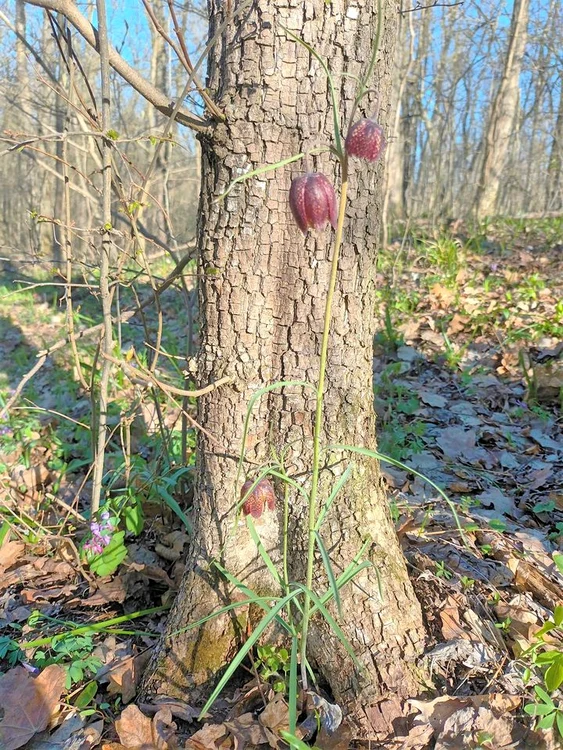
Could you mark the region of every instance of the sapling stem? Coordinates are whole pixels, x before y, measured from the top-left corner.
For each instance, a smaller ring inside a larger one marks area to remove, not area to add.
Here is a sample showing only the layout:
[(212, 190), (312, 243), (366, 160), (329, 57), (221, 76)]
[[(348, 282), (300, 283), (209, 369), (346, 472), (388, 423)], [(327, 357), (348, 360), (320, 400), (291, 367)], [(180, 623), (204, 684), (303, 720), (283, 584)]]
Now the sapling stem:
[(313, 443), (312, 476), (309, 500), (308, 527), (308, 543), (307, 566), (301, 632), (300, 662), (303, 688), (307, 689), (306, 654), (311, 598), (309, 593), (312, 587), (315, 545), (316, 510), (318, 490), (321, 448), (321, 438), (323, 414), (323, 403), (329, 338), (332, 310), (344, 224), (347, 195), (348, 179), (348, 162), (347, 157), (344, 153), (340, 158), (341, 166), (341, 189), (339, 207), (331, 271), (325, 306), (324, 324), (321, 348), (318, 385), (316, 393), (316, 404)]

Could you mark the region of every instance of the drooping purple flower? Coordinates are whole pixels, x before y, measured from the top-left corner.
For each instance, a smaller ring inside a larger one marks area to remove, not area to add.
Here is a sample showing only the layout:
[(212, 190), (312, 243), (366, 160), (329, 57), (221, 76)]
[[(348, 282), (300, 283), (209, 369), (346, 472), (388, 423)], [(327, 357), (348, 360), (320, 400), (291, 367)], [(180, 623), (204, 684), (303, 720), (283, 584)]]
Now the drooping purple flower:
[(290, 207), (297, 224), (303, 233), (307, 233), (308, 229), (322, 230), (328, 221), (335, 229), (337, 222), (337, 201), (334, 188), (326, 176), (321, 173), (307, 173), (296, 178), (292, 181), (289, 194)]
[(346, 151), (349, 156), (355, 156), (370, 162), (376, 162), (380, 157), (386, 145), (386, 141), (383, 130), (376, 120), (372, 118), (363, 118), (352, 125), (349, 130), (346, 138), (345, 145)]
[[(244, 515), (251, 515), (255, 518), (259, 518), (266, 508), (271, 511), (275, 510), (276, 501), (274, 488), (271, 483), (267, 478), (263, 478), (257, 484), (244, 501), (242, 507)], [(247, 480), (243, 485), (241, 489), (241, 500), (245, 497), (254, 483), (252, 480)]]

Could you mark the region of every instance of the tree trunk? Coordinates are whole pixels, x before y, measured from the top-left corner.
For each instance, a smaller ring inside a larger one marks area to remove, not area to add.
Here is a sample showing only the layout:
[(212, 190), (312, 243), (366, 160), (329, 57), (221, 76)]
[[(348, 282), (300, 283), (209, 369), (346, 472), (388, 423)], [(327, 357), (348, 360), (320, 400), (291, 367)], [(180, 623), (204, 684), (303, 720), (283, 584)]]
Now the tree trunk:
[[(293, 222), (287, 201), (291, 177), (314, 168), (336, 181), (335, 160), (325, 153), (306, 166), (292, 165), (238, 185), (222, 203), (216, 201), (233, 179), (246, 171), (331, 142), (332, 121), (326, 76), (308, 51), (285, 36), (282, 25), (300, 35), (327, 60), (341, 96), (341, 114), (348, 117), (355, 90), (354, 79), (341, 73), (359, 75), (369, 57), (376, 26), (376, 0), (293, 3), (259, 0), (233, 19), (211, 54), (208, 84), (228, 119), (202, 140), (202, 181), (199, 220), (201, 337), (198, 374), (202, 385), (229, 373), (235, 382), (198, 400), (199, 422), (206, 428), (199, 440), (193, 539), (188, 555), (186, 575), (168, 622), (168, 630), (146, 678), (144, 692), (178, 695), (200, 705), (243, 640), (249, 623), (242, 611), (213, 619), (198, 629), (171, 635), (236, 598), (237, 594), (209, 565), (215, 559), (259, 594), (279, 595), (244, 524), (236, 521), (235, 505), (241, 489), (234, 483), (248, 402), (258, 389), (279, 380), (306, 380), (316, 385), (333, 235), (330, 231), (304, 238)], [(373, 541), (368, 555), (381, 575), (384, 595), (380, 599), (376, 571), (367, 567), (342, 592), (342, 626), (366, 672), (359, 673), (326, 623), (314, 616), (308, 643), (308, 657), (350, 716), (356, 731), (385, 736), (400, 713), (400, 698), (419, 692), (414, 663), (424, 647), (421, 615), (389, 515), (378, 466), (372, 461), (354, 459), (354, 470), (321, 531), (337, 574), (346, 568), (368, 536)], [(324, 428), (324, 444), (344, 443), (375, 447), (372, 377), (372, 350), (375, 264), (383, 170), (355, 161), (350, 166), (350, 191), (329, 351)], [(247, 470), (256, 469), (284, 451), (286, 468), (296, 480), (308, 487), (313, 431), (314, 391), (295, 386), (263, 395), (254, 410), (246, 446)], [(376, 77), (383, 121), (387, 115), (397, 17), (395, 2), (385, 0), (385, 23)], [(306, 506), (299, 495), (291, 498), (289, 579), (304, 582), (307, 544)], [(277, 511), (264, 514), (255, 524), (275, 564), (282, 560), (282, 487), (278, 487)], [(331, 469), (323, 471), (320, 499), (349, 462), (343, 452), (331, 454)], [(223, 19), (229, 4), (210, 0), (211, 37)], [(316, 572), (317, 590), (323, 590), (323, 575)], [(369, 115), (372, 103), (367, 99), (361, 105)]]
[(557, 209), (563, 206), (563, 183), (562, 179), (563, 169), (563, 75), (559, 76), (559, 102), (555, 127), (553, 133), (548, 165), (548, 172), (546, 184), (546, 210), (552, 210)]
[[(405, 187), (404, 168), (405, 164), (404, 149), (404, 100), (407, 83), (412, 70), (414, 59), (415, 33), (413, 17), (412, 13), (400, 14), (398, 29), (398, 38), (401, 42), (396, 58), (394, 72), (400, 82), (394, 89), (392, 93), (392, 115), (390, 119), (390, 137), (386, 155), (385, 184), (385, 193), (382, 218), (383, 227), (385, 233), (390, 219), (403, 219), (405, 215)], [(383, 240), (385, 245), (387, 238), (386, 233)], [(408, 34), (404, 28), (408, 23)]]
[(480, 181), (477, 193), (476, 212), (478, 217), (494, 215), (497, 209), (503, 171), (510, 146), (519, 105), (519, 79), (527, 38), (527, 31), (529, 0), (515, 0), (514, 5), (509, 40), (502, 78), (492, 106), (484, 143), (484, 150)]

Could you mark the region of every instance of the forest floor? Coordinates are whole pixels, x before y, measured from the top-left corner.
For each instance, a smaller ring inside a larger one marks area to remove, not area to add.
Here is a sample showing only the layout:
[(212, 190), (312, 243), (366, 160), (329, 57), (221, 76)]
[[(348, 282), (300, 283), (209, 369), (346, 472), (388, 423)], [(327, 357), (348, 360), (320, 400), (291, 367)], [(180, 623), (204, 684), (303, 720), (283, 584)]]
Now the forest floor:
[[(383, 467), (389, 487), (390, 505), (427, 626), (428, 642), (425, 664), (434, 684), (408, 702), (404, 735), (377, 747), (418, 750), (456, 748), (555, 748), (563, 746), (563, 479), (563, 221), (505, 222), (470, 234), (461, 223), (439, 233), (419, 227), (381, 252), (377, 275), (379, 328), (375, 339), (374, 380), (380, 451), (391, 459)], [(76, 381), (76, 362), (64, 348), (32, 378), (0, 425), (0, 704), (0, 744), (4, 750), (78, 750), (153, 747), (159, 750), (287, 747), (278, 737), (288, 717), (282, 689), (287, 681), (285, 654), (257, 650), (244, 678), (222, 703), (223, 718), (199, 723), (197, 707), (172, 699), (151, 706), (135, 701), (139, 682), (181, 580), (183, 552), (189, 540), (190, 468), (183, 465), (179, 405), (167, 399), (151, 399), (121, 372), (114, 376), (108, 470), (111, 494), (110, 512), (122, 523), (101, 556), (83, 550), (96, 541), (86, 517), (91, 488), (89, 402)], [(60, 287), (28, 287), (34, 279), (6, 271), (0, 294), (0, 397), (5, 403), (42, 350), (62, 338), (64, 323)], [(166, 294), (161, 378), (183, 384), (175, 358), (182, 356), (187, 320), (180, 297), (172, 288)], [(121, 347), (140, 368), (142, 342), (159, 330), (156, 320), (123, 329)], [(97, 302), (78, 299), (77, 328), (97, 323)], [(345, 725), (318, 744), (324, 750), (343, 750), (351, 745)], [(97, 357), (94, 342), (80, 341), (80, 358), (87, 374)], [(191, 430), (183, 453), (192, 463), (194, 438)]]

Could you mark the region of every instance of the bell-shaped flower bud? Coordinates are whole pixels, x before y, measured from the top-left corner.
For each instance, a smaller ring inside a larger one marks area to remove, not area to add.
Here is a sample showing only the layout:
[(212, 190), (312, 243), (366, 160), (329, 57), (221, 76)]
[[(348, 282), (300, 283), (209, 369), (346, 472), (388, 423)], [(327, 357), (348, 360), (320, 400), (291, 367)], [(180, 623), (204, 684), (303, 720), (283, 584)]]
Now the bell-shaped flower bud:
[(367, 118), (363, 118), (352, 125), (346, 137), (345, 146), (346, 151), (349, 156), (355, 156), (370, 162), (376, 162), (382, 154), (386, 144), (386, 140), (382, 128), (375, 119)]
[(250, 515), (255, 518), (259, 518), (266, 508), (272, 512), (275, 508), (276, 501), (274, 488), (268, 479), (262, 478), (257, 484), (252, 491), (248, 494), (254, 482), (248, 479), (242, 486), (240, 496), (241, 500), (247, 496), (243, 503), (242, 508), (244, 515)]
[(328, 221), (335, 229), (337, 222), (337, 201), (334, 188), (326, 176), (321, 173), (308, 173), (295, 178), (292, 182), (289, 194), (290, 207), (297, 224), (305, 235), (309, 229), (319, 230), (323, 229)]

